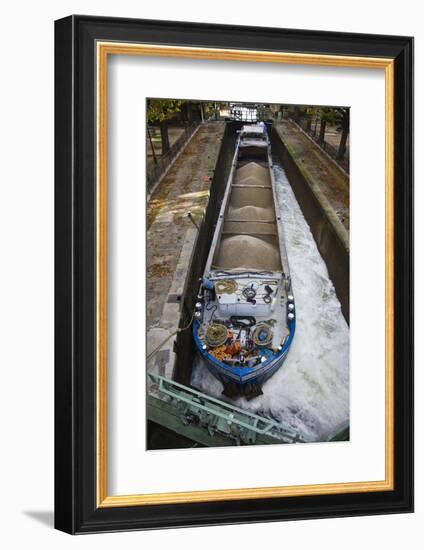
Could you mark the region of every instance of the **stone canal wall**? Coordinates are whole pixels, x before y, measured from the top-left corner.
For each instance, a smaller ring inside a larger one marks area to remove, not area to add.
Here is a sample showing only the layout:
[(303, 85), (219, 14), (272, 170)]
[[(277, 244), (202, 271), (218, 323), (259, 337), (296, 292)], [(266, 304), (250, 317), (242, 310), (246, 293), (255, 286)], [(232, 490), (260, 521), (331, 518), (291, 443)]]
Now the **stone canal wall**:
[(320, 159), (319, 148), (311, 152), (310, 148), (314, 146), (312, 142), (307, 143), (302, 141), (305, 137), (297, 134), (295, 129), (288, 123), (272, 127), (270, 134), (274, 154), (280, 157), (294, 193), (314, 237), (320, 253), (326, 264), (331, 279), (334, 285), (345, 319), (349, 324), (349, 197), (349, 180), (338, 174), (334, 174), (323, 154)]
[[(187, 215), (189, 211), (193, 217), (200, 224), (210, 200), (210, 195), (215, 186), (215, 172), (221, 149), (226, 126), (224, 122), (209, 122), (201, 125), (149, 198), (147, 205), (147, 260), (146, 295), (147, 354), (151, 354), (162, 342), (169, 338), (147, 361), (147, 371), (173, 379), (175, 356), (173, 350), (175, 338), (174, 333), (179, 325), (182, 305), (187, 303), (183, 299), (184, 292), (195, 243), (198, 238), (197, 230)], [(186, 316), (183, 312), (182, 318), (185, 323)]]
[[(203, 218), (196, 234), (195, 242), (193, 243), (190, 261), (181, 302), (181, 326), (187, 326), (192, 316), (200, 284), (199, 279), (202, 275), (212, 241), (215, 226), (222, 201), (234, 154), (237, 131), (242, 124), (235, 122), (228, 122), (217, 157)], [(195, 353), (195, 345), (190, 326), (189, 330), (179, 333), (175, 341), (174, 350), (176, 354), (173, 379), (183, 384), (190, 385), (193, 358)]]

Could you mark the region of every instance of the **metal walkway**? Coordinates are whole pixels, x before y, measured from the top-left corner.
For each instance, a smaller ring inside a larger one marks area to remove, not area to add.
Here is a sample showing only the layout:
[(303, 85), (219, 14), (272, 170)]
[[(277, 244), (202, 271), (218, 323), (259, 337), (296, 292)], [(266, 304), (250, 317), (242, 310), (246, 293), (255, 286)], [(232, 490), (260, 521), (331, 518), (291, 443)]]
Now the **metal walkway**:
[(218, 446), (309, 442), (307, 438), (293, 430), (276, 422), (244, 410), (176, 382), (154, 374), (148, 374), (154, 385), (147, 401), (147, 416), (149, 420), (174, 431), (195, 442), (205, 446)]

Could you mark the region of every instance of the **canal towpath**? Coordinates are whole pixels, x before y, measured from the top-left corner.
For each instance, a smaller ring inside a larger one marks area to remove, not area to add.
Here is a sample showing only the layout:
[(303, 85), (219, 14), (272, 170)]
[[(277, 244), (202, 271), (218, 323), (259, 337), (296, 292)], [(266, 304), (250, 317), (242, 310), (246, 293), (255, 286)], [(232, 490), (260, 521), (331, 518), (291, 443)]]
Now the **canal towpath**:
[[(225, 122), (212, 122), (203, 123), (187, 144), (166, 175), (149, 198), (146, 211), (147, 221), (147, 276), (146, 281), (147, 299), (147, 354), (151, 353), (156, 347), (177, 329), (180, 317), (180, 301), (197, 231), (187, 214), (190, 212), (194, 220), (201, 220), (207, 205), (209, 189), (225, 129)], [(174, 360), (172, 348), (175, 337), (171, 338), (147, 362), (148, 371), (172, 378)]]

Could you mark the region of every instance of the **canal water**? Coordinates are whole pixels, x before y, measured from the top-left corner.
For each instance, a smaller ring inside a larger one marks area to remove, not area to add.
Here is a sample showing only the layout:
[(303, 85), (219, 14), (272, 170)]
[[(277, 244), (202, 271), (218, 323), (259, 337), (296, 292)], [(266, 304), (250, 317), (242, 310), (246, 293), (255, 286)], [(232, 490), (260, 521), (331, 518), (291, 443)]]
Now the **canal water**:
[(317, 441), (324, 440), (349, 419), (349, 328), (342, 314), (339, 302), (325, 264), (320, 255), (310, 230), (292, 190), (284, 170), (278, 159), (274, 159), (274, 171), (278, 198), (284, 229), (296, 305), (297, 319), (296, 334), (285, 363), (263, 386), (263, 395), (249, 401), (243, 398), (232, 400), (221, 395), (222, 385), (211, 374), (198, 356), (194, 361), (191, 383), (202, 392), (232, 403), (242, 408), (275, 420), (297, 430), (310, 439)]

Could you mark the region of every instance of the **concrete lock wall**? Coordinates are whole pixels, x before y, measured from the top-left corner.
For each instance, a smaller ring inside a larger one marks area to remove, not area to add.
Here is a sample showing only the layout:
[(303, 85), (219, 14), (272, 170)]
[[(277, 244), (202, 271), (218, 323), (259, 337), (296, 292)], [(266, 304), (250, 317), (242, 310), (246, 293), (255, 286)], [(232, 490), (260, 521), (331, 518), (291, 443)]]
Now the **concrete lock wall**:
[[(192, 316), (200, 284), (199, 280), (202, 276), (212, 240), (215, 226), (225, 190), (226, 184), (229, 174), (234, 153), (237, 134), (237, 130), (241, 128), (242, 123), (234, 122), (227, 122), (216, 163), (210, 187), (208, 201), (203, 219), (200, 225), (196, 240), (194, 245), (181, 302), (181, 312), (180, 327), (184, 327), (189, 323)], [(195, 353), (195, 346), (191, 328), (178, 334), (174, 345), (175, 361), (173, 379), (183, 384), (190, 385), (193, 358)]]
[(334, 285), (337, 296), (341, 304), (342, 313), (349, 325), (349, 271), (350, 267), (349, 254), (349, 238), (348, 233), (323, 194), (307, 173), (303, 172), (301, 166), (294, 158), (278, 133), (274, 128), (270, 128), (270, 136), (273, 153), (280, 157), (290, 183), (315, 240), (320, 253), (326, 264), (331, 279)]

